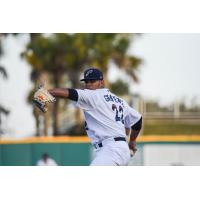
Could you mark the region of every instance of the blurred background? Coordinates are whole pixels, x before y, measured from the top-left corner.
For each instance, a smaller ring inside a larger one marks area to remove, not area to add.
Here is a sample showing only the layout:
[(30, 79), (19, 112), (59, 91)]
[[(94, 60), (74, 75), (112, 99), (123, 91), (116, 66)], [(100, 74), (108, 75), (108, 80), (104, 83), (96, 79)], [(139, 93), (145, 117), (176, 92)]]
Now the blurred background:
[(85, 133), (83, 116), (80, 110), (74, 108), (70, 101), (61, 99), (49, 108), (49, 112), (43, 114), (32, 105), (31, 100), (34, 92), (41, 81), (45, 81), (47, 88), (64, 87), (83, 88), (79, 80), (88, 66), (100, 67), (104, 74), (106, 85), (111, 91), (125, 99), (137, 110), (142, 113), (144, 121), (142, 130), (138, 138), (138, 150), (135, 156), (130, 160), (130, 165), (200, 165), (200, 92), (199, 87), (200, 61), (199, 57), (200, 47), (200, 34), (139, 34), (123, 33), (97, 34), (93, 33), (65, 34), (9, 34), (1, 33), (0, 38), (0, 165), (37, 165), (37, 161), (46, 153), (59, 165), (83, 166), (89, 164), (94, 155), (92, 147)]

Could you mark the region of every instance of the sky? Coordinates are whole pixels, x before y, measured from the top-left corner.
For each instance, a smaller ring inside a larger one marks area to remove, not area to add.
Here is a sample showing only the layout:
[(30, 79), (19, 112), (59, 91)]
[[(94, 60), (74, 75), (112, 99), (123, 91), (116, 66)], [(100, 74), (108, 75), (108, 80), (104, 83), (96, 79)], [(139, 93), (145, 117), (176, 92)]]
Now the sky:
[[(129, 53), (136, 55), (144, 60), (138, 73), (140, 84), (132, 83), (131, 88), (134, 93), (139, 93), (143, 98), (157, 100), (162, 104), (168, 104), (174, 101), (180, 100), (184, 100), (188, 103), (195, 99), (198, 104), (200, 96), (199, 84), (200, 86), (200, 67), (200, 59), (199, 55), (200, 49), (200, 34), (185, 34), (143, 34), (135, 38), (131, 46)], [(22, 137), (32, 135), (35, 129), (34, 120), (31, 106), (27, 104), (26, 99), (28, 91), (31, 89), (32, 85), (30, 81), (30, 73), (31, 69), (26, 62), (21, 60), (18, 55), (25, 47), (28, 40), (27, 36), (22, 36), (17, 39), (9, 36), (4, 44), (5, 56), (0, 61), (1, 65), (5, 66), (9, 76), (9, 80), (4, 80), (0, 77), (0, 102), (6, 107), (11, 110), (11, 112), (4, 124), (9, 136), (13, 137)], [(118, 72), (116, 68), (112, 66), (109, 74), (111, 80), (121, 76)]]

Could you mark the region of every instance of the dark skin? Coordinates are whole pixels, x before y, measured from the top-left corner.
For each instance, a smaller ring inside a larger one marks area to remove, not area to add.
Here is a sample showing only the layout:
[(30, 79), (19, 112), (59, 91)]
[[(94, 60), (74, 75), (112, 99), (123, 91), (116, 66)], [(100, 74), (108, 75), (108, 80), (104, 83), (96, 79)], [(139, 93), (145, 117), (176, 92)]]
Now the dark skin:
[[(104, 88), (104, 81), (102, 80), (88, 80), (86, 81), (85, 82), (85, 89), (94, 90)], [(67, 98), (68, 98), (69, 94), (69, 93), (68, 89), (64, 88), (56, 88), (48, 90), (50, 94), (54, 96), (54, 97)], [(131, 130), (129, 145), (129, 148), (134, 152), (136, 152), (137, 151), (136, 146), (136, 139), (139, 133), (139, 131)]]
[(133, 152), (134, 154), (137, 150), (136, 145), (136, 139), (139, 134), (140, 130), (131, 130), (131, 133), (129, 143), (129, 147)]

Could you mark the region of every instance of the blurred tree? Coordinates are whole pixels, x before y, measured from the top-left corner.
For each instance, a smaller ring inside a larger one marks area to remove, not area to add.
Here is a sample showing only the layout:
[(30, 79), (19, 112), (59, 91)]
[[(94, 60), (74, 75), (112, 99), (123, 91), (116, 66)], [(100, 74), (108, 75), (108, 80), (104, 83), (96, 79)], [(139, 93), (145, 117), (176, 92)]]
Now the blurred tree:
[[(33, 86), (31, 90), (27, 96), (27, 102), (31, 104), (32, 106), (32, 101), (33, 95), (40, 83), (41, 78), (42, 80), (43, 74), (46, 74), (43, 68), (38, 66), (36, 59), (33, 57), (29, 56), (30, 52), (26, 52), (22, 52), (21, 56), (22, 58), (26, 58), (29, 64), (31, 64), (32, 70), (30, 76), (30, 78), (34, 85)], [(33, 107), (33, 114), (35, 118), (36, 132), (36, 136), (45, 135), (49, 134), (48, 133), (48, 122), (47, 122), (49, 117), (47, 113), (44, 115), (42, 115), (40, 111), (35, 107)], [(42, 34), (38, 33), (31, 33), (29, 34), (30, 38), (30, 43), (34, 43), (34, 40)], [(46, 126), (41, 125), (41, 122), (42, 120)], [(41, 126), (43, 127), (43, 130), (41, 130)], [(26, 54), (28, 53), (28, 55)]]
[[(8, 77), (8, 75), (4, 67), (2, 66), (0, 66), (0, 73), (4, 79), (7, 79)], [(2, 42), (4, 38), (4, 34), (0, 33), (0, 59), (3, 55), (3, 53)]]
[(111, 84), (111, 88), (110, 88), (112, 92), (120, 96), (127, 95), (129, 92), (129, 88), (128, 83), (127, 83), (120, 79), (118, 79), (118, 80)]
[[(3, 132), (1, 127), (2, 121), (2, 115), (8, 115), (9, 114), (9, 110), (5, 108), (5, 107), (0, 104), (0, 134), (4, 133)], [(4, 79), (7, 78), (8, 78), (8, 76), (6, 71), (1, 65), (0, 68), (0, 73), (3, 77)]]
[(8, 77), (8, 75), (4, 67), (0, 66), (0, 73), (4, 79), (7, 79)]
[[(122, 34), (118, 33), (108, 34), (96, 34), (92, 33), (84, 34), (38, 34), (36, 35), (32, 34), (30, 42), (27, 46), (26, 50), (23, 54), (24, 57), (33, 68), (32, 75), (32, 79), (36, 82), (42, 74), (46, 72), (49, 74), (49, 78), (54, 87), (62, 87), (67, 85), (63, 83), (66, 74), (69, 78), (69, 86), (76, 88), (80, 87), (80, 76), (86, 67), (91, 66), (95, 66), (101, 68), (104, 73), (106, 83), (109, 87), (107, 76), (108, 66), (111, 61), (115, 63), (117, 67), (124, 71), (136, 81), (139, 81), (136, 72), (142, 60), (127, 53), (131, 42), (135, 34)], [(58, 135), (58, 124), (59, 98), (55, 104), (53, 110), (53, 127), (54, 135)], [(76, 119), (80, 116), (78, 113)]]
[[(0, 133), (4, 133), (3, 132), (1, 128), (2, 119), (2, 115), (8, 115), (10, 111), (0, 104)], [(0, 66), (0, 73), (4, 79), (7, 79), (8, 77), (8, 75), (4, 67), (2, 66)], [(1, 33), (0, 38), (0, 58), (1, 58), (3, 54), (2, 43), (2, 39), (3, 35)]]
[(132, 55), (129, 55), (128, 52), (130, 45), (134, 38), (135, 34), (116, 33), (108, 34), (89, 34), (87, 35), (89, 42), (90, 51), (89, 52), (89, 59), (91, 64), (99, 67), (104, 71), (105, 75), (107, 75), (108, 65), (110, 61), (113, 61), (116, 65), (116, 66), (122, 70), (128, 75), (132, 77), (134, 81), (138, 82), (138, 77), (136, 73), (142, 61), (141, 59)]

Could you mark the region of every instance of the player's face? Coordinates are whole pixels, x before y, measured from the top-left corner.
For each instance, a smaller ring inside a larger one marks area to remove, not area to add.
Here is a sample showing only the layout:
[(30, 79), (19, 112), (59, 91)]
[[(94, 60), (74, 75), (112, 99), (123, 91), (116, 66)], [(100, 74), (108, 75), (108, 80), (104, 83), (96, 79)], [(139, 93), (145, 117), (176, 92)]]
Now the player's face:
[(85, 81), (85, 88), (88, 89), (93, 90), (98, 89), (103, 87), (103, 80), (89, 80)]

